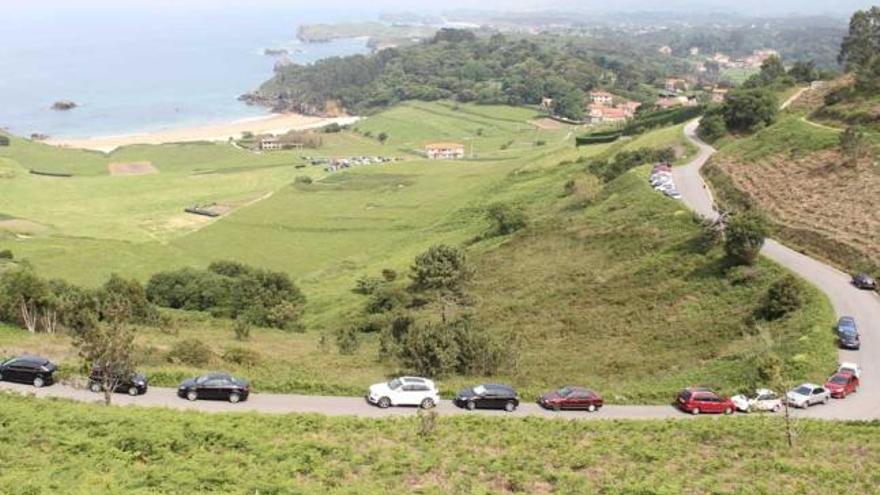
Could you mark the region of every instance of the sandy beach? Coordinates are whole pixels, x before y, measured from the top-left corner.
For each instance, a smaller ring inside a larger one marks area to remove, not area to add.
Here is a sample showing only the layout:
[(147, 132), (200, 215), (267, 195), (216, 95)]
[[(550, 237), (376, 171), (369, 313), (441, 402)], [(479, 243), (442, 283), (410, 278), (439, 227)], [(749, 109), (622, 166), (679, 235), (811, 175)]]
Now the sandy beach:
[(238, 120), (233, 122), (186, 128), (163, 130), (144, 133), (76, 139), (49, 139), (44, 142), (55, 146), (88, 149), (110, 153), (119, 147), (136, 144), (159, 144), (198, 141), (227, 141), (230, 137), (237, 138), (247, 131), (257, 134), (264, 133), (280, 134), (291, 130), (303, 130), (320, 127), (333, 123), (345, 125), (355, 122), (359, 118), (350, 116), (331, 118), (315, 117), (298, 114), (273, 114), (269, 116)]

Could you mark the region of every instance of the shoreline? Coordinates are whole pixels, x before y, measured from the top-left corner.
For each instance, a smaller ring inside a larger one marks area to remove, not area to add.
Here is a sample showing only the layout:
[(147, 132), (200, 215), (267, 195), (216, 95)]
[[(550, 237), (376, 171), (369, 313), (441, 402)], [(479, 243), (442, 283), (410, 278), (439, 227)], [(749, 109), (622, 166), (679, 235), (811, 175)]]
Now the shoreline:
[(333, 117), (317, 117), (291, 113), (285, 113), (255, 117), (241, 118), (229, 122), (146, 132), (68, 139), (51, 137), (43, 142), (50, 145), (59, 147), (83, 149), (110, 153), (121, 147), (138, 144), (149, 144), (153, 145), (200, 141), (226, 141), (230, 138), (239, 138), (243, 132), (280, 134), (293, 130), (307, 130), (325, 126), (334, 123), (346, 125), (356, 122), (359, 118), (351, 116)]

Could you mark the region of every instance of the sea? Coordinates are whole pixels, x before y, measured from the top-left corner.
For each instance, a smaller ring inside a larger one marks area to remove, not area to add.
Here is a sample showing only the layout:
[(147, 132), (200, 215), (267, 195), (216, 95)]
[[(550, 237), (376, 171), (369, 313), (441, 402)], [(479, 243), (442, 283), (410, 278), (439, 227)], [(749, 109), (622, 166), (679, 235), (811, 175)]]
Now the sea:
[[(296, 40), (297, 27), (304, 23), (373, 20), (379, 13), (355, 8), (340, 10), (304, 7), (302, 2), (270, 2), (262, 5), (260, 0), (209, 3), (163, 2), (93, 2), (28, 0), (18, 4), (0, 6), (3, 11), (0, 21), (0, 127), (17, 135), (43, 134), (61, 139), (120, 135), (221, 123), (267, 115), (267, 109), (244, 105), (236, 97), (255, 88), (272, 76), (277, 57), (264, 55), (265, 48), (287, 48), (294, 63), (308, 64), (324, 58), (369, 52), (364, 39), (352, 39), (307, 45)], [(51, 110), (54, 101), (71, 100), (79, 106), (69, 111)]]

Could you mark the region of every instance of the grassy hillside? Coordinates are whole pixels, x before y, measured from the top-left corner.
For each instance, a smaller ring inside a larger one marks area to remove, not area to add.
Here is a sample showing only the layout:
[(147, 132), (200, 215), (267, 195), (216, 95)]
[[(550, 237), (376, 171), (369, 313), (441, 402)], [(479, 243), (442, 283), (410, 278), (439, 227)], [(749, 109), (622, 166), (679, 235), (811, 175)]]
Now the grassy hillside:
[[(864, 155), (854, 163), (842, 153), (839, 142), (842, 131), (852, 122), (845, 118), (834, 118), (830, 109), (841, 104), (827, 105), (824, 98), (830, 93), (847, 87), (847, 81), (841, 79), (820, 90), (808, 90), (772, 125), (752, 135), (723, 141), (720, 151), (705, 170), (720, 200), (731, 209), (752, 205), (767, 211), (776, 224), (781, 239), (816, 257), (828, 260), (847, 270), (868, 270), (880, 275), (880, 220), (877, 213), (880, 204), (876, 191), (880, 190), (880, 169), (877, 159), (880, 148), (880, 134), (868, 127), (862, 127), (865, 134)], [(845, 105), (855, 105), (867, 113), (873, 104), (868, 99), (846, 100)]]
[(43, 401), (6, 395), (2, 397), (0, 440), (9, 448), (0, 449), (0, 483), (8, 495), (60, 492), (73, 494), (270, 493), (309, 493), (342, 494), (393, 493), (403, 485), (409, 493), (434, 494), (454, 493), (675, 494), (844, 493), (871, 494), (880, 483), (880, 423), (835, 423), (799, 421), (796, 449), (789, 449), (784, 443), (781, 419), (756, 417), (665, 421), (595, 422), (474, 417), (442, 418), (433, 429), (423, 430), (415, 417), (387, 420), (367, 420), (309, 415), (263, 416), (252, 414), (211, 415), (154, 409), (110, 408), (57, 401)]

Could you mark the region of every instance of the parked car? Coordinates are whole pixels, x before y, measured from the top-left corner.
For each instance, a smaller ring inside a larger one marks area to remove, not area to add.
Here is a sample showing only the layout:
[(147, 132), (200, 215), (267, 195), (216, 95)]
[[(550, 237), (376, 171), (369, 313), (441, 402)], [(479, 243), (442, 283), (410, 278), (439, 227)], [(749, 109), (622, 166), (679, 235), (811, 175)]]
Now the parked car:
[(381, 408), (402, 405), (418, 406), (424, 409), (433, 408), (439, 401), (439, 393), (433, 381), (418, 377), (398, 377), (386, 383), (378, 383), (370, 386), (366, 397), (369, 402)]
[(875, 279), (867, 274), (861, 273), (854, 276), (852, 280), (853, 285), (859, 289), (872, 290), (877, 290), (877, 283)]
[(832, 398), (846, 398), (847, 395), (857, 392), (859, 385), (859, 379), (854, 375), (850, 373), (846, 373), (838, 372), (831, 376), (826, 382), (824, 386), (830, 393)]
[(566, 386), (557, 390), (543, 394), (537, 401), (541, 407), (558, 411), (563, 409), (576, 410), (585, 410), (590, 412), (594, 412), (598, 410), (604, 405), (604, 401), (601, 395), (587, 388), (576, 386)]
[(664, 190), (663, 193), (667, 196), (673, 199), (681, 199), (682, 195), (677, 189), (673, 188), (672, 189)]
[(23, 355), (6, 360), (0, 364), (0, 380), (24, 383), (30, 383), (39, 388), (54, 383), (54, 373), (58, 370), (57, 365), (45, 358), (37, 356)]
[(861, 369), (857, 363), (849, 362), (840, 362), (837, 372), (840, 373), (848, 373), (853, 374), (856, 378), (860, 378), (861, 373)]
[[(147, 392), (148, 384), (148, 379), (144, 374), (135, 372), (123, 377), (115, 379), (116, 385), (113, 392), (123, 392), (133, 396), (144, 394)], [(100, 366), (94, 366), (91, 371), (89, 377), (89, 389), (93, 392), (97, 393), (103, 391), (104, 375)]]
[(193, 401), (200, 399), (228, 400), (229, 402), (236, 403), (240, 401), (247, 400), (250, 390), (250, 386), (248, 381), (234, 377), (226, 373), (211, 373), (194, 378), (186, 380), (179, 385), (178, 392), (178, 396)]
[(690, 387), (684, 389), (678, 394), (676, 404), (681, 410), (695, 415), (703, 413), (717, 413), (732, 414), (736, 408), (731, 399), (723, 397), (708, 388)]
[(654, 189), (661, 192), (666, 192), (664, 191), (676, 189), (675, 185), (671, 182), (665, 182), (667, 183), (662, 183), (656, 186), (654, 186)]
[(737, 410), (744, 412), (766, 411), (777, 412), (783, 407), (782, 401), (776, 393), (768, 389), (757, 389), (753, 395), (749, 396), (742, 394), (731, 397), (731, 401), (733, 402)]
[(860, 350), (860, 336), (855, 321), (852, 317), (845, 317), (840, 317), (837, 327), (838, 340), (841, 348), (845, 349), (856, 350)]
[(510, 386), (499, 384), (482, 384), (474, 387), (461, 390), (453, 401), (457, 406), (472, 410), (477, 408), (496, 409), (503, 409), (509, 412), (513, 412), (518, 407), (520, 400), (515, 390)]
[(800, 408), (805, 408), (817, 404), (825, 404), (830, 400), (831, 396), (830, 391), (823, 387), (812, 383), (805, 383), (786, 393), (786, 401), (792, 406)]

